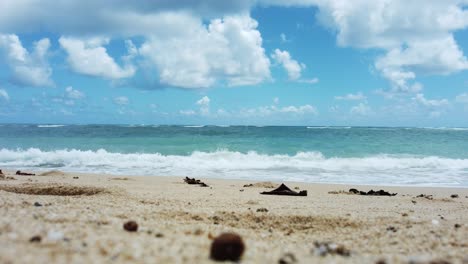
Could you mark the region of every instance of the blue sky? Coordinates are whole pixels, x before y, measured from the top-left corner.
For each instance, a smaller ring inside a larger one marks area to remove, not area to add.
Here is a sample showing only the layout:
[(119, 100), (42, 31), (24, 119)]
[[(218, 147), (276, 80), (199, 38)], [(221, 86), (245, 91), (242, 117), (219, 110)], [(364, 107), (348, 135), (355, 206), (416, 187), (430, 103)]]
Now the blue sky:
[(70, 1), (59, 3), (55, 1), (5, 0), (0, 3), (0, 123), (79, 123), (267, 125), (462, 126), (468, 126), (468, 61), (464, 53), (468, 48), (468, 11), (464, 10), (468, 2), (460, 0), (371, 1), (357, 0), (244, 0), (232, 2), (209, 0), (184, 1), (144, 0), (133, 3), (124, 0)]

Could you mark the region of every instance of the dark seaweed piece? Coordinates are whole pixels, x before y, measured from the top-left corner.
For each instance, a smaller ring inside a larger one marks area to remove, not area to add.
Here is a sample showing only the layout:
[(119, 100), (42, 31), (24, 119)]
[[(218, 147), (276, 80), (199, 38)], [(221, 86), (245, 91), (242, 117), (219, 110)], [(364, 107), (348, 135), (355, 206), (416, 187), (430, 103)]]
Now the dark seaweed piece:
[(292, 190), (285, 185), (283, 184), (282, 183), (279, 187), (273, 190), (268, 192), (263, 192), (259, 194), (270, 195), (280, 195), (297, 196), (307, 196), (307, 191), (305, 190), (298, 192)]

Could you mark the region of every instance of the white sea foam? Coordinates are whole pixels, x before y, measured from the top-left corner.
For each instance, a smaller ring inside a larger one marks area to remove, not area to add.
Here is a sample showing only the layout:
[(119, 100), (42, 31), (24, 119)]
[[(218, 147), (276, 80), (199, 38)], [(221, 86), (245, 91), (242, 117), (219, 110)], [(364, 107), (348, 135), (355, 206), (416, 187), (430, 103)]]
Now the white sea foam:
[(205, 126), (203, 125), (188, 125), (183, 127), (187, 128), (201, 128)]
[(331, 126), (308, 126), (307, 129), (350, 129), (353, 127), (347, 127)]
[(456, 131), (468, 131), (468, 128), (458, 127), (424, 127), (421, 129), (434, 130), (439, 130)]
[(63, 127), (66, 125), (39, 125), (36, 127), (41, 128), (54, 128)]
[(151, 175), (184, 176), (288, 181), (343, 183), (365, 184), (463, 186), (468, 187), (468, 159), (451, 159), (432, 156), (422, 157), (379, 155), (361, 158), (327, 158), (318, 152), (301, 152), (291, 156), (287, 155), (266, 155), (253, 152), (243, 153), (224, 150), (213, 152), (194, 152), (190, 155), (184, 156), (179, 155), (143, 154), (134, 153), (126, 154), (108, 152), (102, 149), (95, 151), (67, 150), (45, 151), (34, 148), (24, 150), (18, 150), (0, 149), (0, 168), (42, 170), (56, 168), (66, 171), (138, 175)]

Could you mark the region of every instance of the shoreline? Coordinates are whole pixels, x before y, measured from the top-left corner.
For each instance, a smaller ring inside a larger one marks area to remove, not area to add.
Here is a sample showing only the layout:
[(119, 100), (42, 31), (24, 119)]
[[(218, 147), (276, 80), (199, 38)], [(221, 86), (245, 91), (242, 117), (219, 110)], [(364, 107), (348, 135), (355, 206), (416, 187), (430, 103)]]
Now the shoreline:
[[(308, 190), (308, 197), (299, 197), (260, 195), (261, 191), (271, 191), (267, 183), (249, 180), (215, 179), (196, 177), (211, 187), (202, 187), (185, 184), (182, 177), (110, 175), (51, 172), (49, 176), (16, 176), (10, 171), (3, 172), (17, 180), (0, 180), (0, 212), (3, 216), (0, 220), (0, 263), (51, 262), (109, 262), (210, 263), (209, 252), (212, 238), (223, 232), (235, 232), (243, 238), (246, 247), (242, 263), (276, 263), (287, 254), (293, 254), (299, 263), (374, 263), (382, 259), (389, 263), (407, 263), (413, 259), (424, 262), (438, 259), (446, 260), (452, 263), (467, 263), (468, 259), (468, 189), (444, 187), (405, 187), (344, 184), (318, 184), (285, 182), (293, 190)], [(322, 257), (313, 244), (329, 242), (342, 246), (351, 252), (349, 257), (330, 253)], [(338, 192), (352, 188), (365, 191), (383, 189), (398, 195), (393, 197), (352, 195)], [(121, 226), (128, 220), (135, 220), (140, 225), (137, 233), (128, 233)], [(33, 236), (41, 236), (42, 242), (29, 242)], [(456, 193), (459, 198), (450, 198)], [(422, 193), (427, 197), (416, 197)], [(246, 183), (255, 186), (245, 187)]]
[[(375, 189), (388, 187), (403, 188), (442, 188), (453, 189), (468, 190), (468, 185), (464, 186), (465, 185), (458, 186), (442, 185), (438, 186), (434, 185), (415, 185), (407, 184), (409, 185), (395, 184), (396, 185), (388, 184), (358, 183), (334, 182), (321, 182), (287, 181), (279, 181), (275, 179), (268, 178), (262, 179), (250, 179), (236, 178), (232, 177), (222, 178), (210, 176), (207, 176), (203, 178), (205, 179), (227, 181), (235, 181), (256, 182), (267, 181), (279, 183), (283, 182), (286, 183), (298, 184), (315, 185), (355, 186), (370, 187)], [(116, 174), (110, 173), (93, 173), (61, 170), (58, 168), (56, 169), (47, 169), (31, 170), (37, 175), (42, 173), (46, 173), (52, 171), (59, 171), (66, 174), (85, 175), (105, 176), (122, 177), (144, 177), (142, 178), (150, 177), (148, 178), (155, 177), (173, 178), (182, 179), (188, 175), (176, 176), (150, 175), (132, 174), (120, 173)], [(13, 175), (15, 171), (8, 169), (3, 171)], [(22, 170), (29, 171), (30, 168), (20, 169)]]

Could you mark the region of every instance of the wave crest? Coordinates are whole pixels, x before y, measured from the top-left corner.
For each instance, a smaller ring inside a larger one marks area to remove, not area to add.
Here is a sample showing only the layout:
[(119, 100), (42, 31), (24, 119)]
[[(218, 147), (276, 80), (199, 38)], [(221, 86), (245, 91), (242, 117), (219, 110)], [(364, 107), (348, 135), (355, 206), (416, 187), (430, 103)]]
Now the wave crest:
[(408, 185), (468, 186), (468, 159), (454, 159), (432, 156), (420, 157), (405, 155), (388, 155), (384, 154), (360, 158), (326, 157), (321, 152), (299, 152), (294, 155), (270, 155), (262, 154), (252, 151), (245, 153), (223, 150), (212, 152), (204, 152), (196, 151), (188, 155), (163, 155), (159, 153), (115, 153), (100, 149), (96, 151), (86, 150), (66, 149), (51, 151), (45, 151), (35, 148), (24, 150), (0, 149), (0, 164), (1, 168), (22, 169), (27, 168), (37, 170), (60, 168), (60, 170), (91, 173), (99, 173), (139, 175), (187, 176), (288, 181), (367, 184)]

